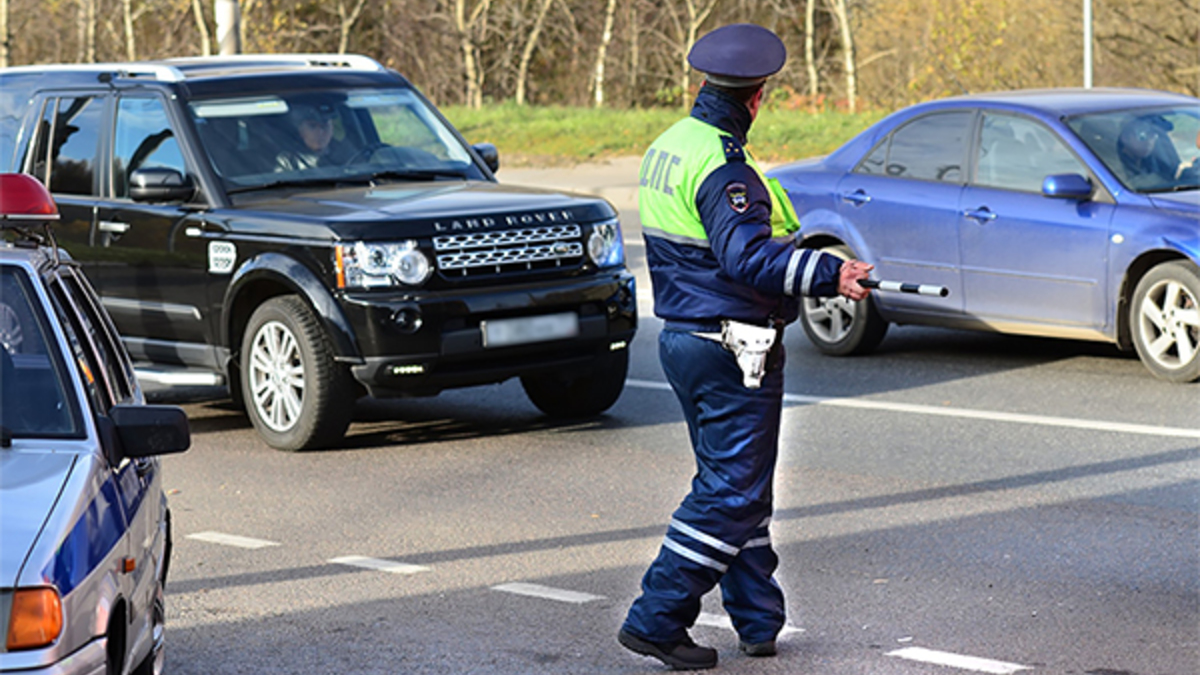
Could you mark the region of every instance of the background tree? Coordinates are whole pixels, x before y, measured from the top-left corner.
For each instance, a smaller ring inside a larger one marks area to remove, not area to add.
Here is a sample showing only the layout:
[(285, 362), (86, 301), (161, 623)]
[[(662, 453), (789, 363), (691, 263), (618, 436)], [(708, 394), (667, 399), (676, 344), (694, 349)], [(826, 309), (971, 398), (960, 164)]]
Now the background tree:
[[(723, 24), (752, 21), (778, 32), (793, 58), (769, 83), (769, 103), (818, 108), (827, 106), (893, 109), (916, 101), (968, 91), (1081, 85), (1082, 81), (1082, 6), (1075, 0), (548, 0), (242, 0), (240, 32), (243, 52), (351, 52), (367, 54), (405, 74), (440, 105), (519, 100), (538, 105), (689, 106), (698, 80), (684, 64), (696, 37)], [(8, 64), (112, 61), (211, 54), (216, 0), (0, 0), (8, 5)], [(1195, 0), (1093, 0), (1095, 39), (1095, 86), (1134, 86), (1200, 94), (1200, 4)]]
[(617, 0), (607, 0), (604, 28), (597, 52), (594, 70), (594, 106), (600, 109), (604, 104), (605, 64), (608, 46), (612, 39), (612, 30), (616, 12)]

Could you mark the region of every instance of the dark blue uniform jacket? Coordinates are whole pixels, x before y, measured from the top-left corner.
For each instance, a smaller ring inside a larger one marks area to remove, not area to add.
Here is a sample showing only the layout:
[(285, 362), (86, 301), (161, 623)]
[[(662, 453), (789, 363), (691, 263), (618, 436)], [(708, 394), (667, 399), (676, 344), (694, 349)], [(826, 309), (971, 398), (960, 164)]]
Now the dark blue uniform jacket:
[[(780, 321), (790, 323), (798, 317), (798, 295), (788, 295), (800, 287), (799, 280), (792, 284), (787, 270), (792, 262), (793, 277), (797, 266), (791, 257), (798, 252), (790, 240), (773, 239), (770, 224), (771, 198), (757, 171), (733, 155), (724, 166), (712, 172), (701, 185), (695, 201), (710, 244), (708, 249), (653, 236), (645, 236), (647, 255), (654, 290), (655, 314), (664, 320), (682, 322), (713, 322), (724, 318), (762, 325)], [(744, 146), (752, 119), (746, 106), (721, 91), (705, 86), (699, 93), (691, 115), (728, 133)], [(815, 251), (802, 251), (806, 258), (797, 268), (808, 269), (808, 256), (817, 256), (804, 287), (808, 295), (823, 297), (836, 296), (841, 259)], [(736, 183), (744, 185), (749, 208), (732, 209), (727, 188)]]

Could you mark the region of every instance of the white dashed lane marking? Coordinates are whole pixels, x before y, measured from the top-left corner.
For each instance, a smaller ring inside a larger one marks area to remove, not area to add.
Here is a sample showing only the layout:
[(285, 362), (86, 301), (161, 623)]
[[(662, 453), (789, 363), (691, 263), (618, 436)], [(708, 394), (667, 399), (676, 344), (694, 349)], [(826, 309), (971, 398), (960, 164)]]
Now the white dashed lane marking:
[(381, 559), (358, 556), (344, 556), (331, 559), (327, 562), (389, 573), (409, 575), (429, 571), (430, 568), (422, 566)]
[(586, 593), (555, 588), (537, 584), (516, 582), (493, 586), (492, 590), (568, 603), (581, 604), (592, 601), (604, 599), (604, 596), (595, 595)]
[[(865, 399), (821, 397), (792, 394), (784, 394), (784, 402), (862, 409), (880, 410), (885, 411), (980, 420), (1121, 433), (1179, 438), (1200, 438), (1200, 428), (1195, 429), (1113, 422), (1049, 416), (910, 404)], [(640, 388), (670, 391), (668, 383), (629, 379), (627, 385)]]
[(257, 549), (274, 546), (279, 546), (279, 543), (235, 535), (209, 531), (187, 535), (187, 538), (200, 541), (222, 545), (248, 549)]
[[(695, 624), (700, 626), (704, 626), (734, 630), (732, 622), (729, 616), (721, 614), (705, 613), (700, 613), (697, 618)], [(783, 636), (794, 633), (803, 633), (804, 629), (795, 627), (790, 625), (785, 625), (780, 632), (780, 636)]]
[(910, 647), (887, 653), (888, 656), (926, 663), (997, 675), (1010, 675), (1019, 671), (1031, 670), (1030, 667), (982, 658), (962, 655), (916, 647)]

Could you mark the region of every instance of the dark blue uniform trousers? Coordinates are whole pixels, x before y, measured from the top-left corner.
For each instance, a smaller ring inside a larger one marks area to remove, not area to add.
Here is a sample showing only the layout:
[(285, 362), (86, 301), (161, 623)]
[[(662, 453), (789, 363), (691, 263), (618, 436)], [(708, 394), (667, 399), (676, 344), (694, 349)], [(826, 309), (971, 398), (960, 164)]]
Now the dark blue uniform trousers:
[(623, 629), (649, 641), (670, 642), (682, 639), (699, 614), (702, 596), (719, 583), (724, 605), (742, 641), (754, 644), (773, 640), (786, 622), (783, 593), (772, 577), (779, 561), (771, 545), (768, 528), (772, 510), (772, 489), (783, 395), (782, 357), (767, 374), (760, 389), (746, 389), (735, 357), (717, 342), (668, 328), (660, 333), (660, 359), (667, 378), (682, 405), (698, 466), (689, 493), (675, 512), (658, 555), (642, 579), (642, 595), (631, 605)]

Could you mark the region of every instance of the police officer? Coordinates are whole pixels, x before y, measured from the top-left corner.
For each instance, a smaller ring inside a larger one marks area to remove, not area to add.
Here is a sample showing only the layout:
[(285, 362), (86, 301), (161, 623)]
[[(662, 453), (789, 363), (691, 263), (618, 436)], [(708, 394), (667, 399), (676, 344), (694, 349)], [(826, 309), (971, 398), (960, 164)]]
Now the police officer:
[(768, 528), (772, 511), (772, 488), (783, 394), (782, 327), (798, 317), (798, 297), (842, 295), (860, 301), (869, 293), (856, 282), (867, 277), (871, 265), (795, 246), (789, 233), (799, 226), (785, 194), (766, 179), (744, 146), (762, 99), (764, 81), (784, 65), (787, 50), (775, 33), (755, 25), (735, 23), (703, 35), (688, 55), (689, 64), (707, 75), (690, 115), (663, 133), (646, 152), (640, 170), (639, 205), (654, 295), (655, 314), (665, 321), (659, 343), (661, 364), (684, 412), (698, 467), (689, 493), (673, 515), (659, 553), (644, 576), (641, 591), (618, 634), (619, 643), (636, 653), (657, 658), (674, 669), (702, 669), (716, 666), (716, 650), (694, 644), (688, 633), (700, 610), (701, 597), (720, 583), (723, 603), (739, 636), (739, 650), (751, 656), (774, 656), (775, 639), (785, 622), (784, 597), (772, 577), (777, 564)]

